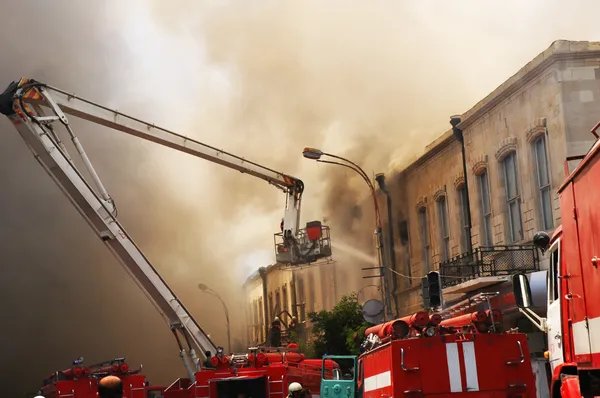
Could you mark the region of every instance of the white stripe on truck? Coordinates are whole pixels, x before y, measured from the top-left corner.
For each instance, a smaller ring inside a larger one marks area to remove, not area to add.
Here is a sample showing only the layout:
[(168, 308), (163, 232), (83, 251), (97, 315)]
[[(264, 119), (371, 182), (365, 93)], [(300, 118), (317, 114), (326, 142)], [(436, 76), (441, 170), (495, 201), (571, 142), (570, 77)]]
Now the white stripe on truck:
[(458, 349), (457, 343), (446, 343), (447, 362), (450, 386), (451, 393), (462, 392), (462, 382), (460, 365)]
[(391, 371), (386, 371), (381, 373), (365, 378), (364, 383), (364, 391), (367, 392), (391, 386)]
[(467, 386), (466, 387), (467, 391), (479, 391), (479, 387), (478, 378), (476, 357), (474, 343), (472, 342), (463, 342), (462, 345), (464, 362), (465, 364), (466, 382)]

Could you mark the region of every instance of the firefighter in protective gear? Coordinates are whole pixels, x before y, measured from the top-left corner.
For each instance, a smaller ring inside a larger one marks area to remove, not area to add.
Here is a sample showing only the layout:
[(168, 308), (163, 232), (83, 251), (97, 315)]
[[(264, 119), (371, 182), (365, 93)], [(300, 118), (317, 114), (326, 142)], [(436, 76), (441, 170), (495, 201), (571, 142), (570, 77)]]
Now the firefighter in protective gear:
[(271, 325), (270, 336), (270, 346), (273, 347), (280, 347), (281, 345), (281, 323), (279, 319), (279, 317), (275, 317), (274, 320)]
[(203, 363), (203, 367), (208, 368), (214, 368), (211, 361), (211, 352), (209, 351), (205, 351), (205, 356), (206, 358), (204, 362)]
[(293, 398), (299, 397), (302, 392), (302, 386), (300, 383), (296, 382), (292, 382), (288, 387), (288, 398), (290, 398), (295, 397)]

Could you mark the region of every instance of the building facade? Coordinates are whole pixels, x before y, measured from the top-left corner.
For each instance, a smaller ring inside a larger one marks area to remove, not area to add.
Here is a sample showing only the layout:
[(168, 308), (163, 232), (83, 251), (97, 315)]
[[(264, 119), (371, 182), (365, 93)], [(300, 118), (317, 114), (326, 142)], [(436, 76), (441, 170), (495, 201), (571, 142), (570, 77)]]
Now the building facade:
[[(585, 154), (595, 139), (589, 131), (600, 119), (600, 43), (557, 41), (460, 117), (459, 129), (464, 143), (464, 164), (462, 144), (450, 129), (424, 149), (424, 153), (407, 167), (386, 179), (392, 205), (392, 219), (384, 218), (384, 247), (389, 248), (388, 225), (393, 224), (394, 262), (386, 250), (386, 264), (395, 264), (395, 270), (390, 274), (394, 311), (398, 316), (413, 313), (423, 308), (421, 278), (430, 271), (439, 270), (443, 278), (443, 293), (446, 304), (463, 303), (463, 311), (478, 305), (474, 299), (480, 292), (497, 291), (494, 306), (514, 309), (514, 299), (510, 298), (509, 276), (516, 271), (530, 272), (546, 268), (546, 261), (530, 244), (536, 230), (551, 231), (562, 222), (556, 190), (566, 175), (564, 161), (567, 157)], [(248, 342), (265, 342), (267, 324), (285, 309), (306, 323), (306, 312), (331, 308), (340, 297), (336, 273), (319, 266), (293, 272), (274, 264), (249, 278), (245, 285), (248, 303)], [(525, 332), (531, 327), (515, 315), (513, 321)], [(381, 194), (381, 209), (387, 208), (385, 197)], [(572, 171), (574, 161), (567, 164)]]
[(244, 288), (247, 299), (246, 322), (248, 326), (247, 342), (250, 346), (264, 343), (267, 339), (269, 326), (275, 317), (279, 317), (284, 324), (289, 324), (292, 316), (296, 317), (298, 323), (299, 337), (304, 341), (309, 338), (310, 330), (310, 321), (307, 314), (325, 309), (331, 309), (339, 298), (338, 293), (337, 281), (335, 274), (336, 263), (330, 262), (298, 269), (293, 269), (280, 264), (274, 264), (267, 267), (262, 267), (247, 279)]
[[(464, 139), (467, 180), (465, 185), (461, 144), (451, 129), (427, 147), (424, 154), (399, 174), (391, 185), (395, 219), (391, 221), (396, 228), (396, 271), (404, 276), (394, 275), (399, 314), (411, 313), (421, 308), (422, 301), (419, 278), (433, 269), (442, 272), (445, 297), (451, 302), (507, 280), (511, 272), (518, 270), (531, 271), (544, 267), (544, 260), (529, 245), (536, 230), (551, 231), (562, 222), (556, 190), (565, 177), (564, 160), (569, 156), (585, 154), (595, 140), (590, 130), (600, 119), (600, 43), (556, 41), (497, 89), (461, 116), (460, 128)], [(467, 184), (470, 206), (467, 206)], [(470, 244), (475, 254), (469, 253)]]

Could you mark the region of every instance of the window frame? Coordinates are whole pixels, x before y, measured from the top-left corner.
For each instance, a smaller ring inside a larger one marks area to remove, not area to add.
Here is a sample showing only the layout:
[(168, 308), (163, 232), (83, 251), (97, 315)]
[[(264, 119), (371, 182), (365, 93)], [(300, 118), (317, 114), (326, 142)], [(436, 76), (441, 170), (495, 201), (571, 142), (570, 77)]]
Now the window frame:
[[(531, 142), (536, 176), (537, 184), (539, 212), (540, 218), (540, 227), (544, 230), (552, 230), (554, 227), (554, 218), (552, 206), (552, 184), (550, 171), (547, 134), (545, 133), (539, 136)], [(539, 151), (538, 144), (542, 143), (545, 160), (543, 165), (540, 164)], [(544, 194), (548, 195), (547, 199), (549, 204), (550, 215), (546, 214), (544, 203)], [(546, 169), (547, 182), (546, 184), (542, 184), (541, 166)]]
[(429, 234), (429, 223), (427, 207), (423, 206), (418, 209), (417, 215), (418, 217), (419, 232), (421, 240), (421, 244), (423, 267), (423, 275), (426, 275), (431, 269), (431, 258), (430, 254), (431, 244)]
[(444, 194), (439, 197), (436, 201), (437, 212), (439, 219), (440, 252), (441, 256), (440, 257), (442, 262), (449, 260), (451, 255), (450, 250), (450, 229), (448, 213), (448, 204), (446, 195)]
[[(522, 241), (524, 238), (523, 224), (521, 208), (521, 191), (519, 185), (519, 170), (517, 152), (515, 151), (511, 151), (502, 159), (501, 164), (503, 171), (505, 187), (505, 195), (507, 210), (508, 225), (509, 231), (508, 237), (511, 244)], [(509, 159), (513, 159), (514, 187), (514, 196), (510, 197), (508, 163)], [(518, 231), (519, 237), (515, 236), (515, 231), (516, 233), (512, 212), (516, 208), (518, 217), (519, 227)]]
[[(479, 189), (481, 217), (481, 223), (480, 227), (483, 233), (484, 243), (480, 238), (480, 246), (487, 247), (494, 245), (493, 244), (492, 215), (491, 190), (489, 175), (489, 169), (485, 168), (477, 177)], [(485, 178), (485, 190), (484, 188), (484, 184), (482, 183)], [(486, 212), (486, 201), (487, 203), (487, 208), (488, 212)]]
[(461, 241), (461, 251), (464, 253), (468, 252), (469, 246), (470, 233), (469, 229), (468, 220), (468, 214), (469, 210), (467, 206), (467, 193), (466, 184), (463, 183), (457, 187), (458, 202), (459, 208), (460, 225), (461, 235), (460, 233)]

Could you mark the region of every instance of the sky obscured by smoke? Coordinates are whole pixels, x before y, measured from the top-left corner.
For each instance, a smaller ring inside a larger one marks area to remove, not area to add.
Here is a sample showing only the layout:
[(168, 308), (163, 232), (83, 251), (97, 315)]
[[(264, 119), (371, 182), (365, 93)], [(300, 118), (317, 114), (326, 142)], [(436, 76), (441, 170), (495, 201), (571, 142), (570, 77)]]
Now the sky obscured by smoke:
[[(303, 221), (328, 216), (334, 239), (344, 242), (362, 241), (368, 216), (352, 210), (366, 193), (361, 181), (344, 170), (318, 165), (300, 157), (303, 146), (313, 146), (351, 158), (371, 173), (392, 171), (420, 152), (423, 146), (448, 129), (448, 116), (466, 110), (557, 39), (600, 40), (600, 30), (596, 20), (600, 6), (591, 0), (569, 4), (556, 0), (487, 2), (475, 1), (364, 2), (356, 5), (340, 1), (237, 2), (157, 1), (50, 2), (5, 0), (0, 7), (1, 58), (0, 85), (25, 76), (57, 86), (303, 179), (306, 185)], [(34, 390), (43, 377), (81, 355), (94, 361), (127, 355), (133, 365), (142, 362), (154, 382), (167, 383), (184, 374), (172, 336), (160, 317), (40, 167), (7, 120), (1, 119), (0, 178), (2, 185), (0, 219), (0, 309), (4, 315), (0, 355), (4, 372), (0, 384), (8, 397)], [(72, 122), (118, 207), (123, 224), (204, 327), (223, 345), (224, 332), (219, 303), (195, 289), (199, 281), (223, 292), (231, 311), (243, 308), (239, 285), (253, 268), (272, 262), (272, 235), (278, 228), (285, 197), (262, 181), (83, 122)], [(355, 260), (341, 252), (335, 258), (356, 276)], [(233, 333), (246, 333), (240, 321)]]

